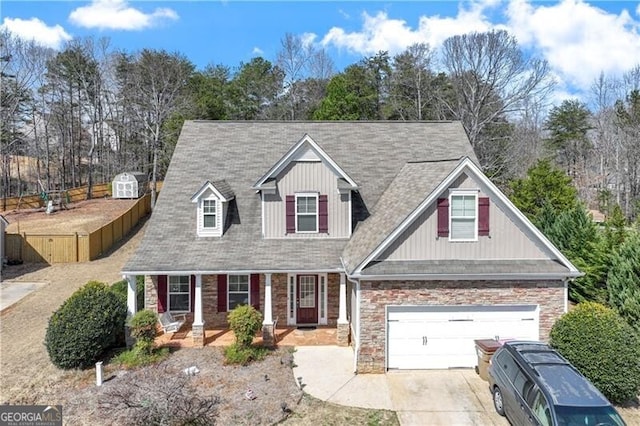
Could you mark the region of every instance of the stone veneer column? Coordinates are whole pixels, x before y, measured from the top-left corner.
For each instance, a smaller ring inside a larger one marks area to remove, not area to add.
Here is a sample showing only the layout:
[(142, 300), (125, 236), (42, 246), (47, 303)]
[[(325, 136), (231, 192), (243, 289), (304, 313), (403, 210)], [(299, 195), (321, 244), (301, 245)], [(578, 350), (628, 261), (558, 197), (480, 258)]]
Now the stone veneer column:
[(272, 293), (271, 276), (270, 272), (265, 274), (264, 297), (264, 317), (262, 330), (263, 338), (263, 344), (266, 346), (275, 346), (275, 326), (273, 322), (272, 309)]
[(194, 347), (204, 347), (204, 324), (202, 310), (202, 275), (199, 274), (195, 276), (194, 313), (194, 320), (192, 326), (192, 336)]
[(337, 321), (337, 344), (340, 346), (349, 346), (349, 323), (347, 319), (346, 300), (346, 278), (345, 273), (340, 273), (339, 302), (339, 315)]

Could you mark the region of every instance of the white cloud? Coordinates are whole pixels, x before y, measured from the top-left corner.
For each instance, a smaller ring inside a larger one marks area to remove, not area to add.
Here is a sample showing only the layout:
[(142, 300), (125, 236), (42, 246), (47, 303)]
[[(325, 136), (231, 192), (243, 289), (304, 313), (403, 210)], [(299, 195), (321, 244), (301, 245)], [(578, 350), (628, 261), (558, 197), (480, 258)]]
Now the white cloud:
[(540, 5), (524, 0), (514, 0), (509, 4), (506, 14), (510, 30), (517, 38), (521, 44), (540, 52), (562, 79), (572, 86), (586, 89), (602, 71), (607, 75), (615, 75), (628, 70), (638, 63), (640, 56), (640, 21), (635, 21), (626, 10), (616, 15), (578, 0), (566, 0), (550, 6)]
[(312, 45), (317, 37), (316, 33), (312, 33), (306, 32), (301, 35), (301, 41), (303, 45), (303, 46), (308, 47)]
[(0, 29), (8, 31), (15, 36), (21, 39), (29, 41), (33, 40), (35, 43), (55, 49), (60, 49), (65, 42), (71, 40), (72, 36), (65, 31), (60, 25), (49, 26), (38, 18), (32, 18), (28, 20), (24, 20), (19, 18), (5, 18)]
[(264, 53), (264, 51), (258, 47), (254, 47), (252, 51), (252, 54), (258, 56), (262, 56)]
[(135, 8), (129, 6), (125, 0), (93, 0), (91, 4), (87, 6), (83, 6), (73, 10), (69, 16), (71, 22), (81, 27), (90, 28), (121, 30), (139, 30), (155, 26), (164, 21), (171, 20), (178, 20), (178, 15), (174, 10), (167, 8), (156, 8), (152, 13), (145, 13)]
[(420, 17), (417, 28), (413, 29), (405, 20), (389, 18), (386, 12), (381, 11), (374, 15), (370, 15), (366, 12), (362, 13), (363, 25), (361, 31), (347, 32), (339, 27), (333, 27), (323, 38), (321, 43), (326, 46), (331, 45), (357, 54), (368, 55), (376, 53), (381, 50), (385, 50), (393, 54), (401, 51), (411, 44), (422, 42), (428, 43), (433, 47), (439, 46), (446, 38), (454, 35), (479, 31), (487, 31), (493, 27), (484, 15), (485, 8), (496, 6), (496, 0), (484, 0), (486, 1), (472, 3), (469, 8), (459, 7), (456, 17), (442, 17), (438, 15)]
[[(406, 20), (389, 17), (387, 13), (382, 11), (372, 14), (366, 12), (362, 13), (362, 26), (358, 30), (348, 31), (340, 27), (332, 27), (321, 39), (321, 44), (366, 56), (385, 50), (392, 55), (417, 42), (426, 42), (433, 48), (439, 48), (444, 40), (452, 36), (468, 33), (502, 29), (508, 30), (529, 53), (548, 61), (554, 74), (558, 76), (561, 90), (587, 91), (594, 80), (602, 71), (606, 75), (617, 76), (621, 73), (627, 71), (640, 62), (640, 5), (634, 10), (612, 13), (580, 0), (562, 0), (556, 3), (540, 3), (535, 0), (476, 0), (469, 3), (461, 1), (455, 16), (425, 15), (419, 17), (417, 25), (411, 26)], [(500, 13), (504, 14), (501, 19), (494, 18)], [(490, 10), (492, 18), (488, 18)]]

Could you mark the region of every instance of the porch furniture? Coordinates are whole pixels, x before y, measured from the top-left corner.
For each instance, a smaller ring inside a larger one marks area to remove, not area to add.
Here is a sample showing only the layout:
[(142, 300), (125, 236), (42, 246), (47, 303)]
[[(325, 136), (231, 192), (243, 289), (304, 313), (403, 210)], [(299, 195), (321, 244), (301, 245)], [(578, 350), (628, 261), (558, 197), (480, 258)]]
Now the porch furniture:
[(186, 314), (177, 314), (173, 315), (169, 312), (165, 312), (159, 315), (159, 319), (162, 329), (164, 333), (173, 332), (177, 332), (180, 328), (186, 321)]

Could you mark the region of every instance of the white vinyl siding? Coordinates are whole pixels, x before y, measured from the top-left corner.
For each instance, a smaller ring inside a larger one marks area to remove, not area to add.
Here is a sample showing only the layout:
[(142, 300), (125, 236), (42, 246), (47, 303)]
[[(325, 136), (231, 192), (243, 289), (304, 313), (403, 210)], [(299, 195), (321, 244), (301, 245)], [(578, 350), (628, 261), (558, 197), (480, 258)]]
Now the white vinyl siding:
[(169, 311), (174, 312), (186, 312), (190, 311), (190, 276), (168, 276), (168, 290), (167, 294)]

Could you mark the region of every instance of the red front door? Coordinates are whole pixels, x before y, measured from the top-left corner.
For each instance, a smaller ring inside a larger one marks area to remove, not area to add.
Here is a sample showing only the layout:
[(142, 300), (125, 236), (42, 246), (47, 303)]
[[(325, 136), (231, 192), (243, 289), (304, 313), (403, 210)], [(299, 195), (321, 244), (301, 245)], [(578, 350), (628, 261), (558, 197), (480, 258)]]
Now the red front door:
[(297, 324), (316, 324), (318, 321), (318, 280), (316, 275), (297, 275)]

